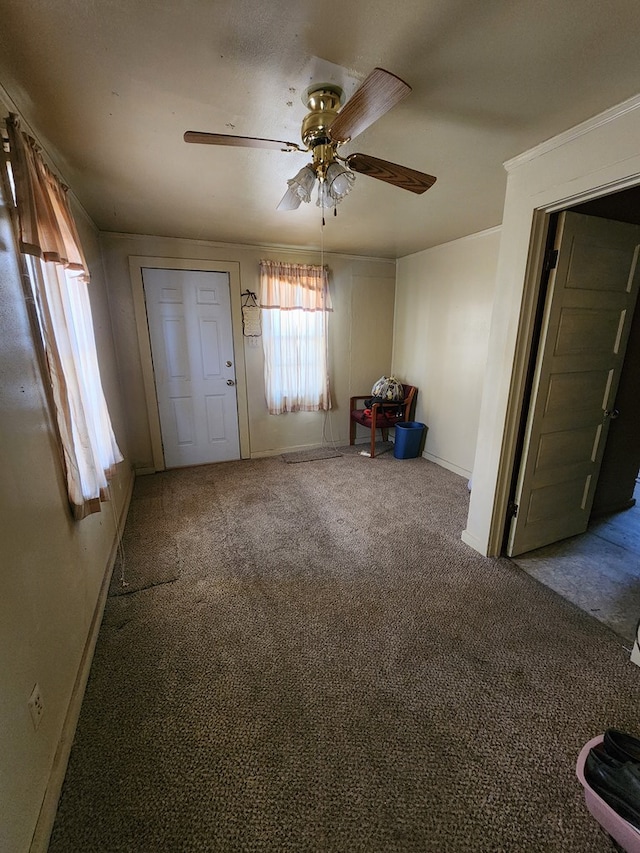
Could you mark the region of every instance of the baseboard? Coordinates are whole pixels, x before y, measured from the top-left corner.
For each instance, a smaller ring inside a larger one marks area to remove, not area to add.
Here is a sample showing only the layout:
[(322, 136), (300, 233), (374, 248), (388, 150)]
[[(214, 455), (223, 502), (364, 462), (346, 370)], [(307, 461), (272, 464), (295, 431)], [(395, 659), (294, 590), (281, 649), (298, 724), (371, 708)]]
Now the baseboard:
[(156, 473), (156, 469), (153, 467), (140, 467), (135, 469), (135, 476), (142, 476), (154, 474)]
[(422, 453), (422, 457), (463, 477), (468, 480), (472, 476), (470, 471), (445, 460), (426, 451)]
[(483, 556), (488, 556), (486, 544), (471, 534), (469, 534), (467, 530), (464, 530), (461, 535), (461, 540)]
[(132, 470), (121, 512), (117, 522), (117, 529), (109, 556), (85, 645), (49, 777), (43, 800), (28, 853), (46, 853), (48, 848), (77, 725), (106, 601), (115, 562), (130, 504), (136, 475)]

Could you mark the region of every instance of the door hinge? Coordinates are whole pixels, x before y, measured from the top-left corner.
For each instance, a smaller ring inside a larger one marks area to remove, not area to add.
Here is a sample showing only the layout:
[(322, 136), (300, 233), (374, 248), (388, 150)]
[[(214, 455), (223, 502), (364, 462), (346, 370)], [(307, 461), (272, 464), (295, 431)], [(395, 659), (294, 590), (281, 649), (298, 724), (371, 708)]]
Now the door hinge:
[(552, 249), (554, 250), (549, 250), (546, 254), (544, 262), (544, 271), (547, 272), (555, 269), (557, 265), (558, 255), (559, 254), (557, 249)]
[(518, 511), (518, 505), (514, 500), (509, 501), (507, 509), (507, 519), (516, 518)]

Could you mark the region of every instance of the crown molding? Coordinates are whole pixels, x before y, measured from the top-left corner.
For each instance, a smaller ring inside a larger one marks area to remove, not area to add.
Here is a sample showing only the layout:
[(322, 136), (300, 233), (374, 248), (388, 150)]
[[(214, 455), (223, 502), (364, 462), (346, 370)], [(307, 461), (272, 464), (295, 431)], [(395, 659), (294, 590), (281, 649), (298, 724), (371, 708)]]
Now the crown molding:
[[(301, 255), (320, 254), (321, 250), (318, 246), (290, 246), (285, 244), (265, 243), (241, 243), (210, 240), (180, 236), (179, 237), (161, 234), (145, 234), (129, 232), (121, 232), (102, 230), (98, 229), (100, 238), (123, 240), (135, 240), (170, 241), (176, 243), (181, 242), (213, 249), (227, 250), (252, 251), (261, 252), (265, 254), (271, 252), (285, 252), (292, 255)], [(338, 251), (331, 251), (324, 249), (323, 253), (325, 257), (335, 257), (348, 260), (384, 263), (396, 265), (398, 259), (391, 257), (350, 254)], [(236, 257), (229, 260), (237, 260)]]
[(502, 231), (502, 223), (477, 232), (466, 235), (438, 244), (417, 251), (408, 255), (402, 256), (397, 260), (402, 260), (419, 255), (433, 252), (457, 244), (483, 238)]
[(626, 114), (640, 108), (640, 93), (567, 130), (508, 160), (503, 163), (505, 170), (510, 172), (531, 161), (576, 139), (604, 125), (616, 120)]

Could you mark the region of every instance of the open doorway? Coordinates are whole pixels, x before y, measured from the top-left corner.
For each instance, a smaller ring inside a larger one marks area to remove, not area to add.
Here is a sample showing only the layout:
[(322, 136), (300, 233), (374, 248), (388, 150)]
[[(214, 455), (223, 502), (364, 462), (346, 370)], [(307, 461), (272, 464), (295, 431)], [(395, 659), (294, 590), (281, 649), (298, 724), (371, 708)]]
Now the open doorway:
[[(520, 567), (611, 627), (620, 635), (631, 642), (635, 634), (637, 620), (640, 613), (640, 487), (637, 482), (640, 464), (640, 313), (640, 307), (635, 312), (615, 405), (617, 413), (611, 423), (593, 504), (593, 508), (586, 533), (556, 542), (513, 558)], [(593, 200), (570, 209), (576, 213), (640, 225), (640, 188), (636, 187)]]
[[(593, 519), (585, 533), (512, 558), (519, 567), (610, 627), (631, 644), (635, 636), (640, 607), (640, 503), (626, 510)], [(640, 502), (640, 486), (636, 485), (635, 499)]]

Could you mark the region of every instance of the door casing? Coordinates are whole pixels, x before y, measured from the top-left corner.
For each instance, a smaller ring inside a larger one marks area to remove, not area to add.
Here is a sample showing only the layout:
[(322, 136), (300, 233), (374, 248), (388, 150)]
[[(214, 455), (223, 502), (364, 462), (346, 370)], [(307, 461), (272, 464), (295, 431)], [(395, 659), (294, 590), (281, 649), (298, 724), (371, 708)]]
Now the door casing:
[(640, 131), (640, 95), (623, 102), (506, 162), (507, 180), (497, 269), (494, 308), (490, 332), (473, 473), (473, 486), (463, 541), (484, 556), (499, 556), (501, 549), (527, 371), (531, 332), (533, 327), (544, 244), (539, 238), (550, 214), (599, 197), (640, 185), (640, 153), (637, 142)]
[[(537, 345), (536, 328), (541, 285), (544, 280), (544, 270), (549, 230), (553, 216), (582, 203), (635, 186), (640, 186), (640, 179), (627, 177), (603, 187), (592, 188), (543, 207), (533, 209), (528, 254), (511, 381), (511, 388), (502, 437), (502, 449), (486, 549), (482, 551), (488, 556), (497, 556), (504, 553), (506, 534), (510, 519), (510, 505), (513, 481), (520, 460), (518, 452), (522, 418), (526, 419), (528, 411), (527, 383), (531, 358), (535, 356), (535, 349)], [(475, 543), (464, 531), (462, 538), (475, 548)]]
[(165, 464), (149, 334), (147, 319), (142, 272), (143, 268), (191, 270), (210, 272), (225, 272), (229, 274), (233, 342), (236, 373), (240, 451), (241, 458), (250, 458), (250, 447), (247, 390), (243, 337), (239, 262), (149, 257), (145, 256), (129, 256), (129, 264), (139, 349), (142, 368), (153, 460), (153, 471), (165, 470)]
[[(626, 297), (621, 291), (605, 288), (600, 290), (594, 286), (585, 285), (584, 290), (575, 282), (567, 291), (561, 274), (560, 286), (547, 290), (546, 283), (547, 275), (543, 276), (538, 298), (538, 317), (544, 307), (545, 317), (555, 318), (555, 324), (560, 323), (560, 306), (565, 299), (577, 307), (568, 309), (569, 316), (576, 311), (587, 316), (593, 313), (593, 306), (603, 302), (607, 299), (613, 302), (615, 325), (618, 330), (618, 338), (621, 331), (619, 324), (623, 320), (615, 313), (626, 300), (631, 306), (631, 313), (626, 320), (626, 333), (620, 343), (621, 359), (614, 355), (613, 351), (599, 349), (589, 350), (592, 369), (583, 372), (586, 368), (577, 353), (570, 350), (563, 354), (555, 353), (555, 334), (559, 329), (552, 333), (550, 339), (543, 345), (542, 328), (537, 326), (531, 339), (530, 362), (531, 369), (536, 363), (536, 374), (544, 376), (546, 372), (543, 365), (562, 364), (570, 377), (591, 377), (595, 364), (605, 362), (607, 366), (615, 367), (615, 377), (610, 389), (613, 374), (608, 378), (607, 391), (610, 406), (615, 399), (618, 380), (624, 363), (626, 344), (631, 322), (637, 289), (638, 275), (634, 271), (635, 285)], [(567, 430), (577, 430), (576, 434), (587, 432), (587, 444), (591, 447), (595, 435), (604, 437), (594, 447), (598, 446), (597, 459), (592, 459), (587, 483), (591, 482), (594, 470), (597, 478), (610, 421), (604, 419), (595, 430), (597, 418), (595, 405), (587, 409), (578, 409), (581, 414), (572, 416), (572, 412), (566, 413), (558, 407), (559, 398), (556, 391), (556, 406), (552, 413), (545, 415), (546, 421), (539, 420), (543, 417), (541, 406), (546, 410), (546, 392), (551, 386), (547, 388), (543, 380), (541, 389), (534, 394), (530, 386), (523, 398), (521, 434), (525, 423), (531, 419), (535, 398), (542, 393), (542, 399), (537, 402), (535, 422), (539, 426), (546, 422), (547, 428), (543, 430), (539, 440), (562, 437), (567, 435)], [(583, 248), (591, 244), (592, 239), (598, 240), (598, 244), (613, 246), (626, 252), (636, 244), (635, 254), (631, 260), (629, 255), (625, 255), (625, 262), (632, 262), (632, 270), (636, 270), (638, 235), (639, 229), (637, 224), (611, 221), (603, 217), (582, 214), (579, 209), (566, 212), (574, 218), (567, 221), (567, 234), (576, 236)], [(576, 476), (581, 490), (583, 486), (580, 477), (584, 474), (587, 452), (584, 447), (580, 455), (579, 471), (575, 469), (577, 463), (565, 470), (563, 478), (557, 479), (555, 473), (548, 466), (538, 469), (536, 459), (540, 448), (535, 442), (526, 452), (522, 447), (523, 442), (519, 441), (521, 451), (515, 456), (514, 475), (519, 472), (520, 481), (525, 475), (525, 462), (527, 466), (527, 483), (534, 475), (534, 471), (538, 472), (536, 476), (541, 480), (538, 485), (538, 490), (548, 482), (547, 491), (551, 488), (561, 489), (562, 485), (568, 485)], [(507, 518), (507, 529), (511, 525), (511, 539), (514, 535), (514, 526), (518, 524), (517, 540), (521, 548), (528, 536), (522, 532), (527, 512), (526, 506), (520, 506), (517, 518)], [(563, 268), (565, 277), (569, 275), (571, 250), (567, 237), (563, 236), (558, 271)], [(558, 527), (561, 517), (565, 519), (565, 526), (576, 527), (588, 523), (584, 512), (579, 512), (570, 525), (567, 515), (554, 518), (554, 523), (548, 518), (548, 525)], [(517, 487), (515, 475), (513, 481), (513, 500), (520, 502), (516, 496), (522, 483)], [(545, 531), (542, 529), (534, 535), (528, 534), (529, 539), (544, 536)], [(575, 335), (580, 333), (579, 329), (572, 332), (565, 330), (573, 343)], [(589, 507), (595, 491), (595, 482), (591, 483)], [(541, 354), (544, 354), (544, 362), (538, 363)], [(512, 542), (506, 552), (511, 553)], [(547, 256), (550, 244), (547, 240)], [(622, 311), (622, 317), (630, 312)], [(576, 427), (576, 416), (580, 422)], [(631, 288), (631, 280), (627, 285)], [(615, 328), (609, 332), (615, 333)]]
[(482, 546), (466, 529), (461, 536), (464, 541), (487, 556), (498, 556), (504, 552), (505, 530), (507, 526), (514, 468), (519, 463), (518, 448), (522, 417), (527, 415), (527, 382), (532, 351), (536, 344), (535, 334), (541, 283), (543, 278), (548, 234), (552, 216), (580, 204), (623, 189), (640, 185), (640, 179), (626, 178), (603, 187), (593, 188), (558, 201), (532, 210), (527, 259), (518, 324), (518, 330), (511, 375), (509, 399), (501, 436), (501, 450), (486, 546)]

